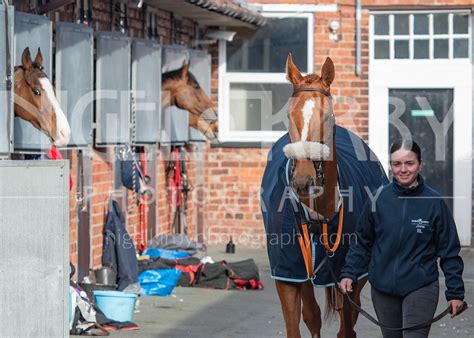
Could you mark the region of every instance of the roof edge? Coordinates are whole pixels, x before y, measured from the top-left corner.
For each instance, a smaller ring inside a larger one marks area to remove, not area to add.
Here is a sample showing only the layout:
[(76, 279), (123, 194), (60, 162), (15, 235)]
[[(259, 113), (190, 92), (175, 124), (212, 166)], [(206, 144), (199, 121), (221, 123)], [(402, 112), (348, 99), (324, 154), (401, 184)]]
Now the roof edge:
[(263, 26), (266, 22), (266, 18), (258, 12), (253, 11), (238, 4), (230, 0), (184, 0), (191, 4), (223, 15), (228, 16), (241, 21), (257, 26)]

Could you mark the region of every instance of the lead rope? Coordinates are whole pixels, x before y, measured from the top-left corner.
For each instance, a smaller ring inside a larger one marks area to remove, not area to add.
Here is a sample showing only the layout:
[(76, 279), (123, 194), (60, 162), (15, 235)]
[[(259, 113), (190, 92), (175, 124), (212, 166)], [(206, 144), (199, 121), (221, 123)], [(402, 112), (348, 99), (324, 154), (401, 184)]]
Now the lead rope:
[[(348, 293), (343, 294), (348, 300), (351, 305), (361, 314), (367, 319), (376, 325), (384, 329), (392, 331), (400, 331), (415, 330), (427, 327), (438, 321), (451, 312), (451, 307), (449, 306), (442, 312), (435, 317), (429, 321), (422, 323), (406, 327), (395, 328), (386, 326), (378, 321), (372, 316), (364, 310), (352, 299)], [(328, 265), (330, 273), (335, 284), (338, 292), (342, 293), (338, 286), (338, 279), (335, 274), (330, 263), (328, 259)], [(465, 302), (463, 302), (463, 307), (458, 315), (465, 311), (470, 306)]]

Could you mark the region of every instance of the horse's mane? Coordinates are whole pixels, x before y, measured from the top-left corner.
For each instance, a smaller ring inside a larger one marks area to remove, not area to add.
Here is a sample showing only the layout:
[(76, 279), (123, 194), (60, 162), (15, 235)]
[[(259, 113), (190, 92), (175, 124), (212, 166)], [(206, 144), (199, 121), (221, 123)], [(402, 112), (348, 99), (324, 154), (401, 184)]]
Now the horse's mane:
[[(181, 78), (181, 72), (182, 66), (181, 68), (163, 73), (162, 76), (162, 82), (169, 80), (177, 80)], [(194, 75), (189, 71), (188, 72), (188, 82), (189, 82), (196, 84), (199, 88), (199, 83)]]

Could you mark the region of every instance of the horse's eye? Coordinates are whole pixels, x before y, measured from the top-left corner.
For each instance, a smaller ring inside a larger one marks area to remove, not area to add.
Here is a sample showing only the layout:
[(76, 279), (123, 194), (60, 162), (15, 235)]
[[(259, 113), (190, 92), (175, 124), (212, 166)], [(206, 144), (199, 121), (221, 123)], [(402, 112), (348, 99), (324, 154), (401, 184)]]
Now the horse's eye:
[(34, 92), (35, 96), (40, 96), (41, 94), (40, 90), (36, 88), (33, 88), (32, 91)]

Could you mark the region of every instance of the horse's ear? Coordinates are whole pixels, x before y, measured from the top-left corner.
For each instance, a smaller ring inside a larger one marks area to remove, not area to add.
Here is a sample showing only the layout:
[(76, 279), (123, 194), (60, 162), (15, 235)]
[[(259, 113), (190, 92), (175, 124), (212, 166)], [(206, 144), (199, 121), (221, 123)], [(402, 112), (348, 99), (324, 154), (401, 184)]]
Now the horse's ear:
[(335, 68), (333, 62), (328, 56), (322, 68), (321, 73), (321, 78), (324, 85), (328, 87), (331, 85), (335, 77)]
[(22, 55), (22, 67), (26, 70), (27, 70), (31, 69), (33, 65), (32, 62), (30, 52), (28, 47), (26, 47), (23, 52)]
[(42, 54), (40, 48), (38, 48), (38, 51), (36, 55), (34, 63), (38, 66), (42, 66), (43, 60)]
[(181, 70), (181, 78), (187, 82), (188, 78), (189, 66), (190, 65), (189, 62), (184, 61)]
[(289, 53), (287, 59), (286, 66), (286, 70), (287, 78), (293, 85), (297, 85), (302, 79), (303, 77), (301, 73), (297, 67), (293, 62), (291, 53)]

